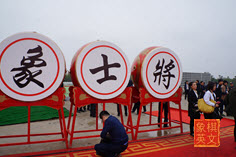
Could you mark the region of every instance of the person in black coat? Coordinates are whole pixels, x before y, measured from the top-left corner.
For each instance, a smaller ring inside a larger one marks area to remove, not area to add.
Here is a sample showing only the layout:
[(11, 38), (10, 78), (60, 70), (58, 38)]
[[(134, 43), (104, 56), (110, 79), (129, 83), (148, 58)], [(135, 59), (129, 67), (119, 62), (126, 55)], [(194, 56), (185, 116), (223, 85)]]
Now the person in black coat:
[(201, 91), (201, 85), (199, 81), (200, 80), (196, 80), (195, 82), (197, 86), (197, 90), (196, 88), (198, 95), (200, 95)]
[(185, 100), (186, 100), (189, 92), (189, 83), (190, 82), (186, 81), (184, 87), (185, 96)]
[(200, 93), (199, 98), (203, 98), (204, 95), (206, 91), (206, 87), (204, 82), (202, 80), (200, 83)]
[(221, 79), (219, 79), (218, 82), (215, 93), (216, 95), (216, 101), (222, 102), (218, 105), (221, 107), (217, 108), (216, 109), (218, 113), (219, 111), (221, 116), (225, 116), (223, 113), (223, 105), (222, 94), (222, 90), (223, 80)]
[(226, 97), (225, 99), (225, 103), (227, 104), (226, 112), (228, 116), (233, 116), (235, 121), (234, 135), (234, 139), (236, 143), (236, 87), (235, 87), (231, 89), (229, 93)]
[(197, 91), (197, 87), (196, 83), (190, 82), (189, 85), (191, 87), (188, 95), (188, 115), (190, 118), (190, 135), (193, 136), (194, 136), (194, 119), (200, 119), (200, 112), (199, 112), (197, 104), (198, 102), (199, 97)]

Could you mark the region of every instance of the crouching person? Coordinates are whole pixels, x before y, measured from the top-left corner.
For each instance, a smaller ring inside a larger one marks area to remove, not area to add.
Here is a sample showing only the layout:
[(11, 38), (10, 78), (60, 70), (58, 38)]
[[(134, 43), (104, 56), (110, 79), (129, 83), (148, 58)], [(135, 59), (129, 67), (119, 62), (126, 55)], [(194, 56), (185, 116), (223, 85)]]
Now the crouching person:
[(95, 145), (96, 154), (105, 157), (116, 157), (120, 156), (120, 153), (126, 150), (128, 146), (128, 137), (126, 132), (123, 126), (117, 118), (111, 115), (106, 111), (101, 111), (99, 115), (103, 122), (105, 123), (102, 131), (100, 136), (102, 138), (100, 143)]

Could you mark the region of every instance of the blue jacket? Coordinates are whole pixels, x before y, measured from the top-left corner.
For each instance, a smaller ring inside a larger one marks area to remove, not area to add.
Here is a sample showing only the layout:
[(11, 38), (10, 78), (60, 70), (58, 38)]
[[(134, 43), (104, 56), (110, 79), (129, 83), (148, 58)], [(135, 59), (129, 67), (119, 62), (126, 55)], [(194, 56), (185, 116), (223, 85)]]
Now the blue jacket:
[(122, 145), (128, 142), (128, 137), (126, 132), (123, 126), (120, 122), (116, 117), (110, 115), (107, 119), (106, 118), (105, 124), (100, 136), (105, 139), (107, 134), (108, 134), (108, 132), (111, 137), (111, 141), (113, 144)]

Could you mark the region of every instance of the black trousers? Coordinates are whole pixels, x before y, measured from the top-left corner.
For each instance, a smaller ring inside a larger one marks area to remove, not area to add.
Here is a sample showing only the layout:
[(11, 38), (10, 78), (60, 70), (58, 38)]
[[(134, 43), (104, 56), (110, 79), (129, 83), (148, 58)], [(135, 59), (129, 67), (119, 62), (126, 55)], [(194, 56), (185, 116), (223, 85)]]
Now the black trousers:
[[(117, 104), (117, 109), (118, 115), (120, 115), (119, 104)], [(125, 114), (127, 117), (127, 108), (128, 110), (127, 106), (124, 106)]]
[(204, 118), (207, 119), (216, 119), (216, 116), (214, 112), (212, 113), (204, 113)]
[(126, 145), (122, 145), (112, 144), (111, 142), (105, 141), (101, 141), (101, 143), (100, 144), (96, 144), (94, 148), (95, 148), (96, 152), (96, 154), (101, 156), (104, 157), (114, 157), (119, 154), (126, 150), (128, 146), (128, 142)]
[(96, 115), (96, 105), (98, 104), (90, 104), (90, 116), (91, 116), (95, 117)]
[(193, 115), (190, 116), (190, 134), (193, 134), (194, 132), (194, 119), (200, 119), (200, 113), (198, 112), (194, 112)]
[(161, 102), (159, 102), (159, 106), (158, 115), (158, 123), (160, 123), (160, 115), (163, 111), (164, 109), (164, 122), (168, 122), (168, 102), (164, 102), (163, 104), (163, 108), (161, 112)]
[(219, 110), (217, 106), (214, 111), (215, 112), (209, 113), (204, 113), (204, 118), (207, 119), (221, 119), (222, 118), (219, 114)]
[(219, 106), (220, 104), (220, 114), (223, 114), (223, 108), (224, 104), (222, 99), (220, 99), (221, 104), (220, 102)]
[(186, 100), (188, 96), (189, 90), (186, 90), (185, 93), (185, 100)]
[[(140, 102), (139, 100), (136, 104), (135, 102), (134, 108), (133, 106), (132, 112), (135, 112), (137, 109), (137, 114), (139, 114)], [(143, 106), (143, 109), (145, 113), (146, 111), (146, 106)]]

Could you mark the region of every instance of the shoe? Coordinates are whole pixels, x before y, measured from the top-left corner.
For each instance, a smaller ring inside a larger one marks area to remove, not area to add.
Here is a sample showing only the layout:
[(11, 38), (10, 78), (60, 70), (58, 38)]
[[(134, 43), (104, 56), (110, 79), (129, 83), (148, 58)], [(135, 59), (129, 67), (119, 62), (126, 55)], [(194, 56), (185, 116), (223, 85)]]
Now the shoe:
[(125, 117), (126, 116), (129, 114), (125, 113)]
[(141, 112), (143, 113), (147, 112), (145, 111)]
[(90, 115), (90, 117), (96, 117), (96, 115)]
[(194, 137), (194, 133), (190, 133), (191, 136)]
[(119, 116), (120, 116), (120, 114), (116, 115)]

